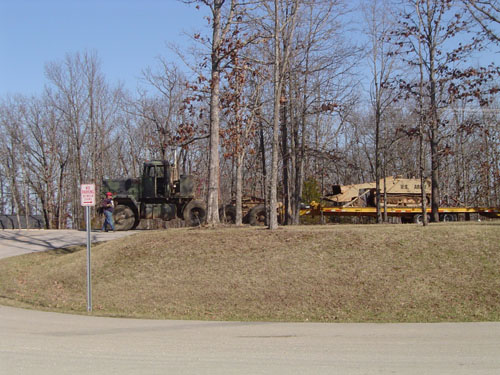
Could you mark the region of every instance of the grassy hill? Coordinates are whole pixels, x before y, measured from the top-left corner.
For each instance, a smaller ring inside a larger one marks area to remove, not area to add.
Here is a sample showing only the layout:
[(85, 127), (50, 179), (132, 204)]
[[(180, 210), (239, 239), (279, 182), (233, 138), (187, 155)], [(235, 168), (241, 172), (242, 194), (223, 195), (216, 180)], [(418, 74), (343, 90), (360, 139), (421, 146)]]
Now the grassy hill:
[[(93, 315), (172, 319), (358, 322), (500, 321), (500, 222), (435, 224), (426, 228), (416, 225), (353, 225), (288, 227), (273, 231), (261, 228), (176, 229), (149, 231), (92, 247)], [(0, 303), (63, 312), (86, 313), (86, 252), (84, 247), (7, 258), (0, 262)]]

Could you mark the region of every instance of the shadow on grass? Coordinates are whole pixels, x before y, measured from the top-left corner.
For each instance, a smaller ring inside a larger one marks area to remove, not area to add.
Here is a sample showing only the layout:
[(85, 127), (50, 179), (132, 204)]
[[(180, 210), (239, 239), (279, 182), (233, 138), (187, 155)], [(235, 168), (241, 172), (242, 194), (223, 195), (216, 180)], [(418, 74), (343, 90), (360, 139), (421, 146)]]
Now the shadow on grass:
[(47, 256), (48, 255), (57, 256), (71, 254), (81, 251), (85, 249), (86, 249), (86, 245), (80, 245), (76, 246), (67, 247), (63, 248), (53, 249), (46, 251)]

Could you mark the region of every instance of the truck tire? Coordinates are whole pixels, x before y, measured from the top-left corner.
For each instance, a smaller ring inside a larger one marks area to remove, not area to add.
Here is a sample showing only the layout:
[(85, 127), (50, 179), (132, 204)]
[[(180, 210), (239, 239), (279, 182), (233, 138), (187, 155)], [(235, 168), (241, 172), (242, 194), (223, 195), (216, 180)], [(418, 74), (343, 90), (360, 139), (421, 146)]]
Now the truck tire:
[(253, 226), (260, 225), (266, 225), (267, 218), (266, 215), (266, 209), (264, 205), (257, 205), (250, 210), (248, 214), (248, 223)]
[[(423, 222), (423, 214), (415, 214), (413, 217), (413, 223), (422, 224)], [(431, 218), (429, 214), (427, 214), (427, 222), (429, 223), (431, 222)]]
[(450, 222), (457, 221), (457, 217), (456, 214), (443, 214), (440, 218), (441, 221), (446, 222)]
[(198, 226), (205, 222), (206, 218), (206, 207), (204, 202), (197, 200), (192, 200), (184, 207), (183, 212), (183, 216), (186, 226)]
[(127, 205), (120, 204), (114, 209), (113, 216), (115, 230), (121, 231), (125, 231), (133, 229), (137, 226), (137, 218), (133, 210)]
[(234, 206), (230, 205), (226, 205), (225, 207), (221, 207), (219, 211), (219, 215), (221, 223), (231, 224), (235, 224), (236, 222), (236, 209)]

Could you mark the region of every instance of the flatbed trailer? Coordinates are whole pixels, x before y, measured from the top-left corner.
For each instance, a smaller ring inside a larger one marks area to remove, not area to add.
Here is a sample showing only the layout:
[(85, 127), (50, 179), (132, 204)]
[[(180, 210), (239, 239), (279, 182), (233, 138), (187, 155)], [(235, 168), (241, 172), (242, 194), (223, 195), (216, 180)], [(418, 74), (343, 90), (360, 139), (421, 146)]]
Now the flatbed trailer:
[[(376, 207), (325, 207), (313, 202), (309, 208), (301, 209), (300, 215), (325, 216), (351, 216), (364, 217), (362, 216), (376, 217), (377, 214)], [(458, 214), (464, 214), (467, 221), (470, 217), (470, 214), (478, 214), (490, 218), (500, 218), (500, 208), (472, 207), (440, 207), (438, 210), (441, 221), (458, 221)], [(387, 207), (387, 215), (393, 217), (400, 217), (405, 222), (411, 222), (418, 223), (422, 221), (422, 209), (419, 207)], [(427, 213), (431, 214), (431, 208), (427, 208)]]

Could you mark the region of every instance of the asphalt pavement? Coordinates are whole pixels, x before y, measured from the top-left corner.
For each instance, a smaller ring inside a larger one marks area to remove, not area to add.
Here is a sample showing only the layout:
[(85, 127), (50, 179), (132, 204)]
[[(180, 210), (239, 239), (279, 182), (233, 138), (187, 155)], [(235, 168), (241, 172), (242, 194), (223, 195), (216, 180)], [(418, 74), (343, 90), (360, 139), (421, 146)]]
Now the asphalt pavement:
[[(64, 248), (77, 245), (84, 245), (87, 241), (87, 232), (75, 230), (51, 230), (29, 229), (22, 229), (10, 230), (0, 230), (0, 258), (36, 252), (44, 251), (52, 249)], [(137, 231), (117, 231), (113, 232), (91, 231), (91, 243), (95, 243), (108, 241), (137, 233)]]
[[(276, 323), (144, 320), (95, 317), (90, 315), (72, 315), (21, 309), (0, 306), (0, 374), (121, 374), (354, 374), (436, 374), (443, 375), (500, 374), (500, 323), (370, 324)], [(85, 232), (71, 231), (21, 231), (0, 231), (0, 253), (2, 257), (85, 243)], [(128, 232), (104, 233), (94, 232), (92, 241), (101, 241), (132, 234)]]
[(438, 324), (349, 324), (168, 321), (107, 318), (61, 314), (0, 307), (0, 374), (207, 374), (438, 374), (443, 375), (500, 374), (500, 323)]

